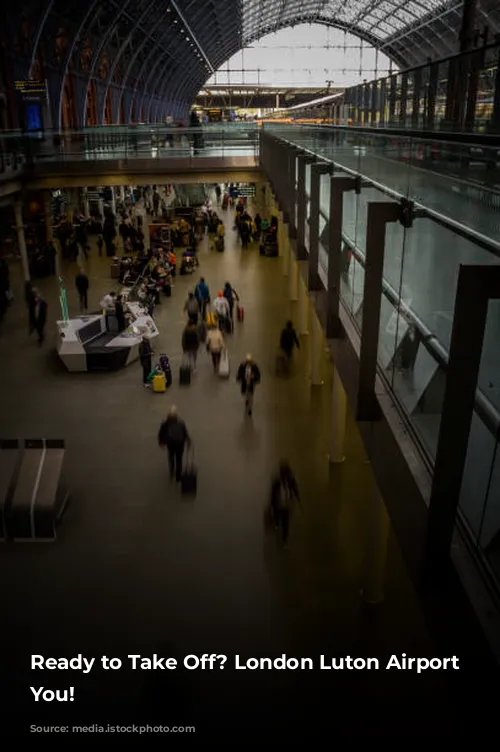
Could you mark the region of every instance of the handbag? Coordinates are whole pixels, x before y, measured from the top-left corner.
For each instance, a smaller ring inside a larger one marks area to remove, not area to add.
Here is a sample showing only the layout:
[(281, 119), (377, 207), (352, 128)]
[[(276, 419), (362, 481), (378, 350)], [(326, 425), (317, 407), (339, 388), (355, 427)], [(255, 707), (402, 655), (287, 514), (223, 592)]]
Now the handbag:
[(227, 349), (224, 349), (221, 354), (221, 357), (219, 365), (218, 373), (219, 377), (224, 378), (228, 378), (230, 374), (230, 366), (229, 357)]

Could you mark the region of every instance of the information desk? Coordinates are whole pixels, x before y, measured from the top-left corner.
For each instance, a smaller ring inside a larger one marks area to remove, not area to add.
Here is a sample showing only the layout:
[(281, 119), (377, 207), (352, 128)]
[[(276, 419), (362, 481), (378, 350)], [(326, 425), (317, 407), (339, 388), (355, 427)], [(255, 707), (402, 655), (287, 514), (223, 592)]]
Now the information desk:
[(153, 320), (138, 303), (128, 303), (127, 307), (133, 321), (122, 333), (110, 332), (105, 315), (88, 315), (66, 321), (58, 321), (58, 354), (69, 371), (74, 372), (104, 371), (119, 370), (139, 358), (139, 345), (144, 335), (151, 340), (158, 336), (159, 332)]

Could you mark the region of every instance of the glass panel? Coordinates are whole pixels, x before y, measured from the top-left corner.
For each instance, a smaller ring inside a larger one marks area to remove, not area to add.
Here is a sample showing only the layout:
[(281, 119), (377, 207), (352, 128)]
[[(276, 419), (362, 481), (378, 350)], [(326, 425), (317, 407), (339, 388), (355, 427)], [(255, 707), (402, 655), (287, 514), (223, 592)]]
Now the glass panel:
[[(490, 480), (496, 445), (494, 437), (475, 412), (472, 421), (464, 472), (459, 500), (459, 507), (466, 520), (474, 539), (478, 540), (481, 529)], [(484, 530), (484, 540), (488, 543), (490, 530), (488, 525)]]
[(384, 254), (383, 291), (380, 314), (378, 348), (378, 361), (392, 385), (396, 358), (399, 348), (407, 334), (409, 324), (401, 309), (400, 303), (402, 292), (401, 287), (406, 235), (405, 229), (398, 223), (391, 223), (386, 226), (385, 250)]
[(496, 576), (500, 579), (500, 446), (497, 441), (495, 448), (493, 462), (489, 476), (489, 488), (480, 532), (479, 543), (486, 556), (487, 560)]
[[(480, 390), (498, 411), (500, 411), (500, 300), (490, 300), (489, 304), (484, 337), (481, 361), (478, 382), (478, 386)], [(500, 263), (499, 259), (496, 263)]]
[(305, 191), (307, 196), (309, 197), (311, 192), (311, 164), (307, 163), (305, 167)]
[(324, 213), (326, 217), (329, 217), (330, 209), (330, 195), (331, 179), (331, 175), (327, 174), (322, 174), (320, 177), (320, 210)]

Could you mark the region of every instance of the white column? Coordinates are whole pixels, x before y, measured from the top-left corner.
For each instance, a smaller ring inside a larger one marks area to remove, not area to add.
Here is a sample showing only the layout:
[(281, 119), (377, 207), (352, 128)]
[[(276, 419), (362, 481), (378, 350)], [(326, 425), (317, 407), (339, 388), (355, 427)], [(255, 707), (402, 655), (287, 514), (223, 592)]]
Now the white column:
[(386, 565), (388, 542), (390, 530), (390, 520), (384, 503), (380, 495), (379, 490), (374, 480), (372, 494), (368, 528), (367, 532), (365, 574), (362, 594), (363, 602), (372, 605), (380, 604), (384, 599), (385, 569)]
[(103, 217), (104, 213), (104, 202), (102, 198), (101, 197), (98, 201), (98, 211), (100, 216)]
[(21, 201), (16, 201), (14, 205), (16, 230), (19, 250), (23, 269), (24, 280), (29, 282), (30, 278), (29, 263), (26, 246), (23, 219), (23, 205)]
[(125, 200), (125, 190), (123, 185), (122, 185), (120, 186), (119, 187), (119, 191), (120, 199), (123, 203)]
[(323, 336), (323, 333), (315, 311), (312, 298), (310, 304), (311, 308), (310, 317), (311, 341), (311, 384), (314, 386), (319, 386), (323, 384), (322, 377)]
[(299, 335), (305, 335), (309, 334), (309, 297), (304, 283), (301, 277), (300, 271), (298, 268), (298, 296), (299, 306), (298, 319)]
[(116, 199), (114, 186), (111, 186), (111, 208), (112, 212), (116, 217), (117, 212), (116, 203)]
[(292, 252), (290, 247), (290, 258), (289, 281), (289, 297), (291, 302), (297, 301), (298, 297), (299, 269), (298, 264), (292, 256)]
[(330, 463), (335, 464), (342, 463), (345, 459), (344, 451), (347, 409), (347, 396), (336, 367), (334, 367), (332, 394), (332, 414), (329, 457)]

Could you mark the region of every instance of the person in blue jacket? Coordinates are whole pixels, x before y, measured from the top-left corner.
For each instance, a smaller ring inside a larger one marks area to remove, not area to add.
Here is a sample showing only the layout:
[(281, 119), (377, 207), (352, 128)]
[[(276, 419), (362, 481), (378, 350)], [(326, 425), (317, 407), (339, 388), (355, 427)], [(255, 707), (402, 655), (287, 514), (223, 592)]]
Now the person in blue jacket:
[(203, 277), (201, 277), (199, 282), (196, 286), (194, 293), (194, 295), (199, 304), (201, 315), (203, 320), (205, 318), (206, 314), (207, 307), (210, 301), (210, 292), (208, 287)]
[(234, 304), (235, 300), (239, 303), (239, 297), (236, 291), (232, 286), (230, 282), (226, 282), (224, 288), (223, 293), (228, 302), (230, 311), (230, 318), (232, 323), (234, 322), (233, 315)]

